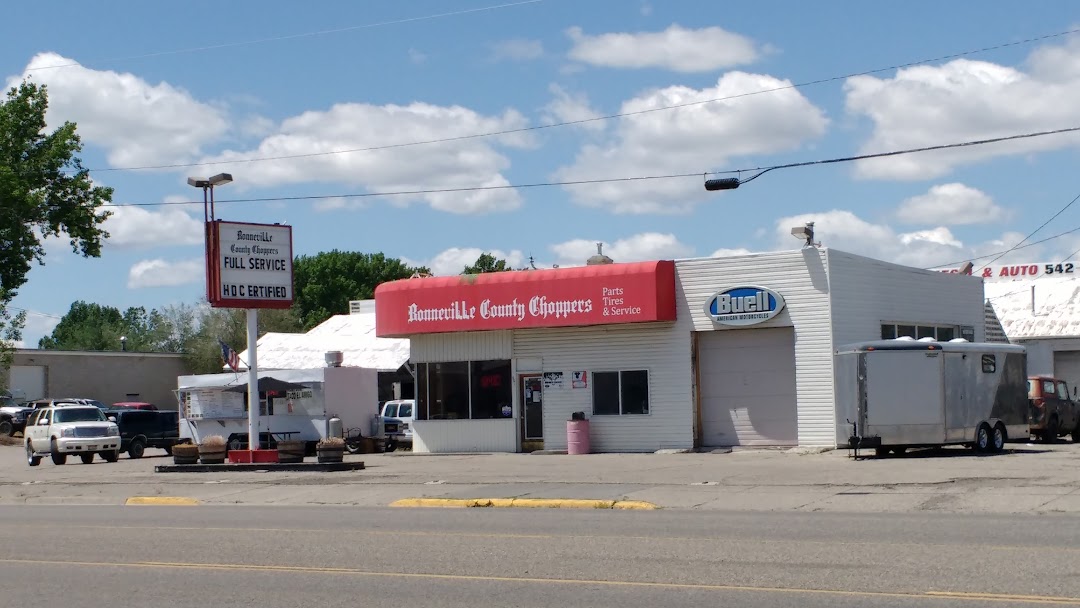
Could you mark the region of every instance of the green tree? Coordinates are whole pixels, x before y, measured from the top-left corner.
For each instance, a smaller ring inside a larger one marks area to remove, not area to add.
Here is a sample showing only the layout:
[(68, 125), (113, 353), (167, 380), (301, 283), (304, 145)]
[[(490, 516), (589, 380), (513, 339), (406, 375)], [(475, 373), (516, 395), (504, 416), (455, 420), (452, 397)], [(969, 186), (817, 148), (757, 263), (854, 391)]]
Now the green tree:
[(425, 267), (413, 268), (394, 258), (388, 258), (381, 253), (370, 254), (334, 250), (310, 256), (297, 256), (294, 262), (294, 310), (304, 330), (310, 329), (336, 314), (348, 314), (348, 301), (353, 300), (369, 299), (373, 297), (375, 288), (381, 283), (410, 277), (414, 274), (430, 272)]
[(7, 389), (8, 372), (12, 363), (15, 346), (22, 338), (22, 330), (25, 325), (26, 311), (21, 311), (12, 317), (7, 305), (8, 299), (0, 296), (0, 390)]
[[(196, 324), (197, 328), (192, 335), (187, 338), (184, 344), (185, 361), (194, 374), (212, 373), (220, 373), (224, 364), (219, 340), (238, 352), (246, 350), (246, 312), (241, 309), (210, 308), (206, 305), (197, 315)], [(262, 336), (269, 332), (282, 333), (298, 333), (302, 329), (292, 309), (283, 310), (260, 310), (258, 314), (258, 337)]]
[(503, 259), (497, 259), (492, 254), (484, 252), (480, 255), (474, 264), (464, 268), (463, 274), (477, 274), (484, 273), (501, 272), (515, 270)]
[[(91, 350), (100, 351), (121, 350), (121, 337), (126, 336), (132, 349), (137, 351), (136, 344), (142, 340), (135, 332), (126, 331), (125, 317), (117, 308), (83, 301), (75, 301), (50, 334), (39, 340), (39, 348), (63, 350)], [(129, 309), (127, 316), (129, 320), (137, 319), (141, 313)]]
[(45, 252), (42, 238), (65, 236), (74, 252), (86, 257), (100, 257), (102, 243), (109, 235), (100, 227), (110, 214), (100, 208), (111, 201), (112, 188), (95, 186), (77, 154), (83, 149), (74, 123), (65, 122), (50, 133), (45, 133), (48, 102), (46, 87), (24, 82), (8, 91), (6, 100), (0, 100), (0, 298), (9, 301), (26, 281), (32, 262), (44, 263)]

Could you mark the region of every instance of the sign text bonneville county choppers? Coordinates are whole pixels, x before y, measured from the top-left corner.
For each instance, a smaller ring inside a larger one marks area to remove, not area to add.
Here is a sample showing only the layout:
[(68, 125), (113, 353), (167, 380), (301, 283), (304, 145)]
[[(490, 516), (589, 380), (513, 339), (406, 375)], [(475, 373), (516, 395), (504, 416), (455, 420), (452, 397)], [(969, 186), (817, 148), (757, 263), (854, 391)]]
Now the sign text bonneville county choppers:
[(232, 224), (223, 222), (219, 224), (218, 258), (219, 278), (217, 293), (219, 300), (241, 302), (257, 301), (285, 305), (292, 301), (292, 278), (291, 227), (276, 225)]

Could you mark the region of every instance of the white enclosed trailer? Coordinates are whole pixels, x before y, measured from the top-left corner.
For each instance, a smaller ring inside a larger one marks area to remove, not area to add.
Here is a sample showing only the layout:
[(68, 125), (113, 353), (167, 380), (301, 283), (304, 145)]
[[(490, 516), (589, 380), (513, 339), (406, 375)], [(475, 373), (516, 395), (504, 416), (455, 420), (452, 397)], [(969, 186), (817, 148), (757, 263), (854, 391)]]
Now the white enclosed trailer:
[[(260, 406), (258, 425), (261, 445), (285, 439), (314, 443), (328, 436), (330, 418), (339, 418), (344, 428), (368, 428), (370, 421), (378, 412), (377, 370), (353, 367), (327, 367), (310, 369), (278, 370), (259, 370)], [(245, 449), (248, 441), (247, 412), (247, 374), (222, 373), (179, 377), (177, 392), (180, 410), (180, 437), (198, 443), (207, 436), (216, 435), (224, 437), (232, 449)]]
[(879, 456), (889, 452), (900, 453), (911, 447), (935, 447), (960, 444), (985, 452), (1000, 451), (1009, 438), (1028, 437), (1028, 413), (1026, 352), (1023, 346), (992, 343), (972, 343), (962, 340), (940, 342), (924, 340), (898, 339), (860, 343), (840, 347), (835, 354), (837, 409), (851, 426), (850, 449), (873, 448)]

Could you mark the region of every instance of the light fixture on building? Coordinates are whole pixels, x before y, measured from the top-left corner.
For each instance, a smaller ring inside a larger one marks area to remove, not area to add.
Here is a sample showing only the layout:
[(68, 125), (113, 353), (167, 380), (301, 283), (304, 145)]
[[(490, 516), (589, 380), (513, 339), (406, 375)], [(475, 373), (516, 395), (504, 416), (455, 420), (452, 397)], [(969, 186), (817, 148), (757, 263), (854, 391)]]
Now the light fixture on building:
[(803, 226), (799, 226), (791, 229), (791, 234), (795, 237), (805, 241), (805, 247), (819, 246), (820, 243), (814, 243), (814, 222), (808, 222)]

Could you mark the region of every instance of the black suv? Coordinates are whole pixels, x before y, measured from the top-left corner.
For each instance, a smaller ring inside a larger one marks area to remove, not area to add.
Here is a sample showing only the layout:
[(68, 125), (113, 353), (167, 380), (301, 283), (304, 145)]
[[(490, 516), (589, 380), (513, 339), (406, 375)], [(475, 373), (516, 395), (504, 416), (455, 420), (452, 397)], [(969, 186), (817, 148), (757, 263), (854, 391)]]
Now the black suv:
[(167, 454), (171, 454), (173, 446), (179, 443), (178, 412), (170, 411), (135, 410), (119, 409), (117, 410), (108, 410), (104, 413), (111, 420), (115, 421), (120, 430), (121, 442), (120, 451), (126, 451), (130, 458), (137, 459), (142, 457), (147, 447), (164, 449)]

